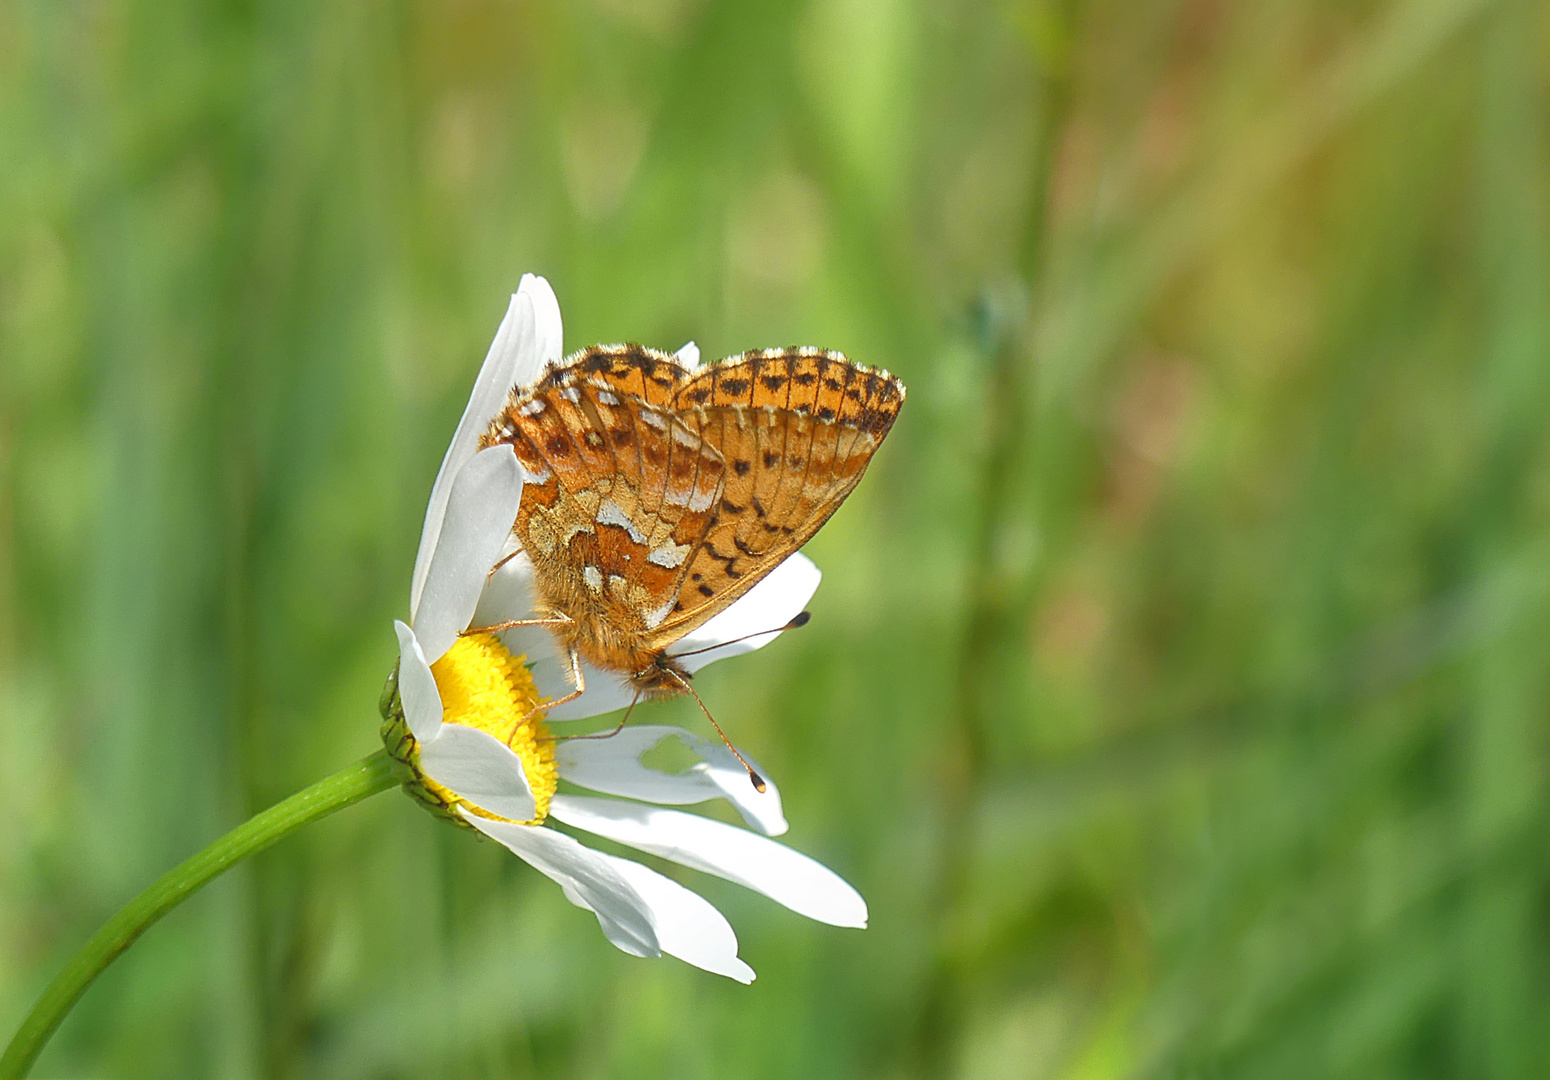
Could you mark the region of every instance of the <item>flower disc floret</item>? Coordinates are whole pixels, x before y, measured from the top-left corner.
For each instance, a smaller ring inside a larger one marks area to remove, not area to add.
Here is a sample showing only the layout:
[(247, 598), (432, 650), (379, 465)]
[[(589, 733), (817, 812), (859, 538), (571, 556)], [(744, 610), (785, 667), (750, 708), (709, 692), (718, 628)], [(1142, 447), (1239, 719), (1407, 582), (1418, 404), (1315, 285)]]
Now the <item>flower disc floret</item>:
[[(483, 731), (506, 744), (520, 759), (533, 795), (536, 811), (534, 819), (521, 823), (535, 825), (545, 819), (558, 782), (553, 741), (537, 710), (541, 699), (523, 659), (512, 655), (493, 634), (473, 634), (460, 637), (431, 667), (442, 701), (444, 723), (461, 725)], [(480, 807), (427, 777), (421, 777), (427, 789), (450, 807), (463, 806), (476, 815), (494, 820), (507, 820)]]

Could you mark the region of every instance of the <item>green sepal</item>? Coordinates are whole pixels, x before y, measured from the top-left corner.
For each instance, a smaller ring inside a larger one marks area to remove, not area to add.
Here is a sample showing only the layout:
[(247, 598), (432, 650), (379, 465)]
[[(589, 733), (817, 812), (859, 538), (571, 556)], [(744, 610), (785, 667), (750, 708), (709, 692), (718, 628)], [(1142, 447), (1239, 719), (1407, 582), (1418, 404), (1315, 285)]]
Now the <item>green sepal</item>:
[(381, 740), (389, 756), (403, 766), (401, 787), (407, 794), (435, 816), (454, 825), (477, 832), (465, 819), (424, 784), (419, 766), (419, 745), (409, 728), (405, 719), (398, 687), (399, 668), (396, 663), (385, 684), (379, 700), (379, 710), (383, 720), (380, 730)]

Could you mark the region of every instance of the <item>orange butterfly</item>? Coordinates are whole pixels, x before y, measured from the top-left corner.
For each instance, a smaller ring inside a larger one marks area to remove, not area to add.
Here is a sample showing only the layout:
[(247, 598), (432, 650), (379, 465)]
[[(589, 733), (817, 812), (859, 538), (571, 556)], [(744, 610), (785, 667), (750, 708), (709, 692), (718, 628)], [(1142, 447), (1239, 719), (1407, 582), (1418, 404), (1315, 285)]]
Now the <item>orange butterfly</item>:
[(549, 370), (535, 385), (518, 389), (487, 429), (481, 446), (511, 444), (527, 476), (513, 532), (532, 562), (540, 618), (502, 625), (544, 625), (556, 634), (569, 657), (575, 691), (545, 707), (575, 699), (584, 689), (579, 659), (626, 677), (640, 696), (658, 697), (690, 692), (687, 670), (667, 653), (668, 647), (738, 599), (813, 536), (855, 486), (896, 417), (906, 392), (898, 378), (851, 363), (841, 354), (808, 348), (751, 352), (694, 370), (655, 350), (626, 345), (590, 347)]

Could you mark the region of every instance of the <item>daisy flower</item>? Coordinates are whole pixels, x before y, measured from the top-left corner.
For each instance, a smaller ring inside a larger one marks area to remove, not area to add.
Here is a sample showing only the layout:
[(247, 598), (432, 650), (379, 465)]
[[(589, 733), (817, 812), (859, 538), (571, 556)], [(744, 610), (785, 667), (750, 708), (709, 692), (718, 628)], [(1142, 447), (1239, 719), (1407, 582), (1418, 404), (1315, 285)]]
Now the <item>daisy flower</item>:
[[(518, 627), (499, 634), (465, 632), (533, 616), (532, 567), (510, 538), (524, 483), (521, 468), (509, 445), (479, 449), (479, 439), (514, 387), (528, 385), (561, 358), (562, 326), (557, 300), (545, 279), (525, 274), (491, 347), (432, 489), (411, 584), (410, 623), (395, 622), (400, 648), (398, 668), (383, 697), (383, 741), (410, 772), (405, 788), (440, 816), (492, 838), (559, 884), (570, 902), (594, 913), (605, 935), (617, 947), (636, 956), (673, 955), (705, 970), (750, 983), (755, 973), (738, 957), (736, 935), (721, 913), (699, 895), (638, 862), (594, 850), (549, 824), (558, 822), (754, 889), (802, 915), (837, 926), (865, 927), (868, 910), (859, 893), (823, 865), (769, 838), (787, 830), (777, 786), (755, 791), (743, 766), (728, 748), (675, 727), (637, 724), (606, 738), (555, 740), (547, 724), (595, 716), (628, 706), (634, 693), (614, 674), (584, 667), (586, 693), (544, 714), (542, 703), (568, 694), (572, 684), (556, 643), (542, 627)], [(794, 554), (746, 595), (677, 643), (672, 651), (688, 670), (765, 645), (806, 606), (821, 577), (812, 561)], [(699, 760), (684, 772), (659, 772), (643, 760), (654, 748), (675, 739)], [(719, 799), (729, 801), (750, 829), (669, 808)], [(559, 780), (606, 796), (559, 793)], [(699, 364), (692, 342), (676, 354), (689, 367)]]

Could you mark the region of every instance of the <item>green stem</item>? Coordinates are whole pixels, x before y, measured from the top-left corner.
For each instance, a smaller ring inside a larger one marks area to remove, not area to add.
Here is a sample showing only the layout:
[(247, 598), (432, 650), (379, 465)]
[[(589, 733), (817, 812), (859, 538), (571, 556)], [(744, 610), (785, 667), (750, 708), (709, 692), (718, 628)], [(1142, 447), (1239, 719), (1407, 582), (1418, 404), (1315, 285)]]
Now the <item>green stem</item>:
[(94, 979), (151, 925), (214, 878), (297, 829), (399, 783), (398, 764), (381, 749), (249, 819), (160, 878), (104, 924), (47, 987), (0, 1058), (0, 1080), (19, 1080), (28, 1073), (45, 1044)]

